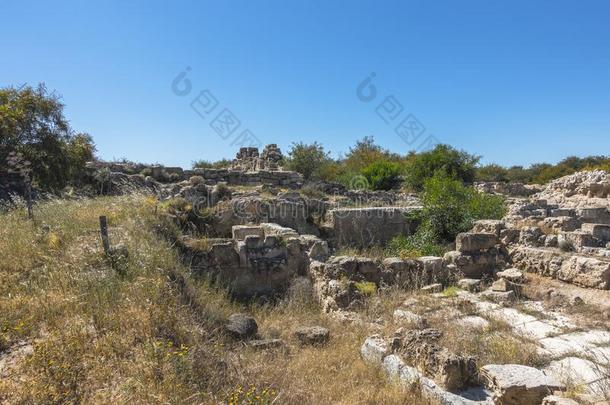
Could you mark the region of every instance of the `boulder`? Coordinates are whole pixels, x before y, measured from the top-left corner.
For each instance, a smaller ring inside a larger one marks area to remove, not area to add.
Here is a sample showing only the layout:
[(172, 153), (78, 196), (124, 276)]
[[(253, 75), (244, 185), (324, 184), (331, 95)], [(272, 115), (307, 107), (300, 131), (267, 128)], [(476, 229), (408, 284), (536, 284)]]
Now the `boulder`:
[(294, 336), (298, 339), (301, 344), (306, 345), (321, 345), (325, 343), (329, 340), (330, 334), (329, 330), (325, 328), (318, 326), (311, 327), (300, 327), (294, 331)]
[(557, 390), (565, 390), (565, 386), (553, 377), (546, 375), (543, 371), (527, 366), (512, 364), (497, 365), (493, 364), (481, 367), (480, 374), (486, 386), (493, 391), (493, 398), (496, 403), (504, 405), (539, 405), (545, 397)]
[(610, 288), (610, 261), (598, 258), (579, 256), (572, 256), (563, 262), (557, 274), (557, 278), (561, 280), (585, 287), (591, 288), (604, 289), (606, 290)]
[(464, 278), (464, 279), (459, 280), (457, 284), (459, 288), (471, 292), (479, 292), (481, 288), (481, 280), (477, 279)]
[(387, 341), (377, 335), (367, 337), (361, 348), (361, 355), (364, 360), (372, 363), (381, 364), (383, 360), (391, 351), (390, 346)]
[(229, 316), (227, 324), (225, 325), (225, 329), (234, 337), (240, 339), (247, 339), (252, 337), (256, 335), (258, 331), (258, 326), (256, 320), (252, 317), (248, 315), (240, 313), (236, 313)]
[(463, 356), (455, 354), (437, 344), (441, 332), (434, 329), (425, 329), (420, 331), (412, 330), (407, 333), (400, 343), (400, 351), (419, 371), (433, 379), (437, 384), (450, 391), (454, 391), (464, 388), (477, 380), (477, 370), (475, 358), (468, 356)]
[(456, 249), (461, 252), (466, 253), (471, 253), (478, 252), (482, 250), (490, 249), (499, 243), (498, 237), (494, 234), (490, 233), (475, 233), (467, 232), (458, 234), (456, 238)]

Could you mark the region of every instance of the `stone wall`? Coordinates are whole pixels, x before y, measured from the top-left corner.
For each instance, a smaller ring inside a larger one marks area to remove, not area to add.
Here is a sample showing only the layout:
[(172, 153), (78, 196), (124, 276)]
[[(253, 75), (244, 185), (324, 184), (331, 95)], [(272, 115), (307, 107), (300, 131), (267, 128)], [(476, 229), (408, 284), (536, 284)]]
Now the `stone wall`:
[(328, 222), (327, 227), (331, 235), (334, 245), (339, 246), (366, 247), (385, 244), (397, 235), (409, 235), (415, 232), (419, 222), (407, 215), (420, 207), (363, 207), (361, 208), (338, 208), (330, 210), (327, 215)]
[(195, 273), (210, 280), (213, 284), (227, 288), (234, 298), (245, 300), (263, 297), (272, 298), (283, 293), (293, 279), (299, 275), (306, 275), (310, 260), (325, 260), (328, 256), (328, 247), (326, 242), (312, 235), (299, 235), (295, 230), (270, 223), (265, 223), (258, 225), (234, 225), (232, 238), (208, 239), (195, 239), (185, 238), (177, 242), (184, 259)]

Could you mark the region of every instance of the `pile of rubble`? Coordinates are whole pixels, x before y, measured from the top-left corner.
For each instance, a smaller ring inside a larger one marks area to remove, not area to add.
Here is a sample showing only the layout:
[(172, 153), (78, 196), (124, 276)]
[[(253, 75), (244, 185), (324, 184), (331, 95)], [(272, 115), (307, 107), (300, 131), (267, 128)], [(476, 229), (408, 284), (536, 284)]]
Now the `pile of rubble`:
[(535, 197), (539, 199), (545, 199), (550, 203), (559, 205), (567, 208), (608, 207), (610, 195), (610, 173), (602, 170), (588, 171), (578, 172), (552, 181), (539, 193)]

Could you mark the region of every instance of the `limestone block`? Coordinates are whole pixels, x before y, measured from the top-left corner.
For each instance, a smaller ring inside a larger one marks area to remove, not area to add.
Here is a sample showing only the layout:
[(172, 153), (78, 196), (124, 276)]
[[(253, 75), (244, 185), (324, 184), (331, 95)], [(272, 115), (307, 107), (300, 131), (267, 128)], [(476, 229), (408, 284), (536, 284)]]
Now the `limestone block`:
[(461, 252), (466, 253), (470, 253), (477, 252), (488, 249), (493, 247), (499, 243), (498, 237), (494, 234), (488, 233), (461, 233), (457, 235), (456, 242), (456, 249)]
[(496, 365), (492, 364), (481, 367), (481, 375), (487, 387), (494, 392), (493, 397), (496, 402), (505, 405), (536, 405), (540, 404), (544, 397), (557, 390), (565, 390), (565, 386), (554, 378), (535, 368), (514, 364)]

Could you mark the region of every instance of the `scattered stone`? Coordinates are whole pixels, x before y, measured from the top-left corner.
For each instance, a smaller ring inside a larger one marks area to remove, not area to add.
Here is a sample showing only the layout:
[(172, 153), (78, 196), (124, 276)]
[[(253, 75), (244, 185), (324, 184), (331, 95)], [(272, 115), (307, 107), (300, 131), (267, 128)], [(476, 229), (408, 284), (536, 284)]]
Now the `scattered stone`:
[(443, 287), (441, 284), (437, 283), (433, 284), (431, 284), (421, 288), (420, 291), (422, 291), (424, 293), (430, 294), (435, 293), (439, 293), (443, 291)]
[(258, 331), (258, 326), (255, 319), (248, 315), (240, 313), (236, 313), (229, 316), (228, 321), (225, 328), (230, 334), (236, 338), (241, 339), (247, 339), (256, 335)]
[(492, 291), (497, 292), (505, 292), (514, 291), (515, 293), (519, 293), (520, 291), (520, 285), (507, 280), (508, 279), (502, 278), (498, 280), (497, 280), (492, 284), (491, 289)]
[(425, 375), (430, 377), (438, 384), (449, 391), (453, 391), (464, 388), (477, 380), (477, 370), (475, 357), (457, 355), (444, 347), (439, 346), (437, 342), (441, 335), (440, 331), (433, 329), (425, 329), (420, 331), (414, 330), (409, 331), (401, 341), (399, 350), (417, 369)]
[(464, 279), (459, 280), (457, 284), (459, 288), (471, 292), (479, 292), (481, 288), (481, 280), (477, 279), (464, 278)]
[(324, 344), (328, 341), (330, 337), (330, 333), (328, 329), (318, 326), (314, 326), (312, 327), (302, 327), (297, 329), (294, 333), (295, 337), (299, 340), (301, 344), (306, 345), (320, 345)]
[(513, 268), (510, 268), (495, 274), (499, 277), (502, 278), (514, 283), (521, 283), (523, 280), (523, 273), (517, 269)]
[(458, 324), (462, 326), (478, 329), (485, 329), (490, 325), (488, 320), (479, 316), (474, 315), (472, 316), (468, 316), (460, 318), (457, 321)]
[(498, 365), (490, 364), (482, 367), (480, 371), (482, 379), (487, 387), (493, 391), (493, 395), (494, 401), (503, 405), (536, 405), (540, 404), (544, 397), (556, 391), (560, 391), (565, 390), (565, 386), (554, 378), (535, 368), (513, 364)]
[(509, 291), (503, 292), (488, 290), (481, 293), (481, 297), (488, 300), (496, 302), (511, 302), (516, 299), (516, 295), (514, 291)]
[(421, 329), (426, 328), (428, 324), (427, 320), (423, 317), (419, 315), (412, 312), (401, 309), (396, 309), (393, 314), (393, 318), (395, 322), (399, 323), (404, 322), (411, 324), (416, 327)]
[(259, 350), (266, 350), (282, 348), (286, 348), (285, 342), (281, 339), (258, 339), (254, 340), (247, 341), (247, 346)]
[(381, 364), (385, 356), (387, 356), (390, 352), (390, 348), (386, 340), (384, 340), (379, 334), (366, 338), (366, 339), (361, 348), (361, 354), (364, 360), (372, 363)]

